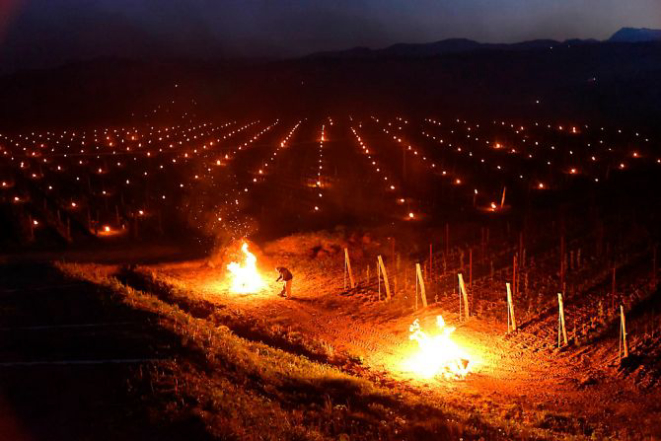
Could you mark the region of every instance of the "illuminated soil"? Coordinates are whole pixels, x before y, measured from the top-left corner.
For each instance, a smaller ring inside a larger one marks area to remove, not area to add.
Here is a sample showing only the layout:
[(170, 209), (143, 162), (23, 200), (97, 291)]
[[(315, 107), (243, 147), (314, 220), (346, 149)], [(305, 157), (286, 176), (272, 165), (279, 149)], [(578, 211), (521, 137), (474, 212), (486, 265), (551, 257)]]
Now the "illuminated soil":
[[(0, 262), (39, 261), (56, 265), (68, 278), (87, 281), (90, 293), (111, 291), (114, 301), (157, 317), (149, 327), (169, 332), (175, 356), (149, 366), (157, 372), (147, 394), (155, 419), (193, 420), (219, 439), (336, 439), (349, 434), (352, 440), (393, 439), (640, 439), (660, 437), (658, 384), (661, 377), (661, 310), (655, 249), (659, 239), (658, 163), (653, 142), (635, 132), (545, 123), (483, 122), (366, 116), (337, 119), (269, 119), (156, 128), (70, 134), (50, 152), (36, 150), (25, 166), (17, 159), (24, 142), (36, 149), (38, 135), (6, 135), (0, 170), (8, 178), (0, 196), (3, 225), (0, 240), (16, 253), (0, 256)], [(470, 355), (467, 377), (423, 379), (404, 368), (418, 344), (410, 340), (409, 326), (418, 318), (424, 330), (433, 335), (438, 314), (456, 329), (452, 338)], [(267, 287), (253, 294), (233, 294), (227, 267), (247, 236)], [(286, 266), (294, 273), (293, 300), (278, 297), (275, 266)], [(516, 280), (514, 298), (518, 332), (507, 334), (506, 285)], [(558, 349), (558, 292), (563, 292), (569, 342)], [(621, 361), (618, 350), (621, 305), (626, 315), (630, 356)], [(458, 273), (468, 285), (470, 319), (459, 318)], [(377, 255), (384, 258), (393, 297), (386, 302), (385, 286), (376, 282)], [(419, 262), (425, 280), (427, 309), (416, 296), (414, 270)], [(348, 249), (358, 287), (350, 290), (344, 274), (344, 248)], [(83, 135), (100, 141), (83, 160), (66, 152), (82, 149)], [(97, 150), (124, 158), (110, 161)]]
[[(236, 294), (229, 291), (229, 277), (223, 269), (223, 262), (215, 259), (141, 266), (131, 274), (161, 283), (161, 290), (168, 286), (186, 295), (190, 304), (178, 304), (185, 309), (194, 309), (195, 302), (202, 301), (210, 308), (230, 309), (244, 323), (259, 321), (322, 344), (341, 359), (358, 361), (351, 363), (337, 363), (338, 369), (396, 390), (407, 390), (450, 408), (479, 413), (506, 427), (527, 427), (543, 438), (619, 436), (632, 439), (641, 434), (658, 435), (655, 421), (661, 411), (656, 404), (658, 397), (654, 387), (643, 386), (638, 376), (626, 373), (620, 366), (617, 355), (617, 333), (605, 334), (604, 338), (590, 345), (557, 349), (555, 337), (557, 315), (544, 320), (522, 313), (518, 332), (508, 336), (505, 322), (489, 315), (487, 306), (467, 321), (459, 321), (457, 297), (443, 298), (424, 310), (415, 308), (411, 283), (400, 288), (391, 301), (385, 301), (385, 288), (381, 287), (381, 302), (376, 286), (344, 290), (341, 253), (314, 259), (298, 254), (288, 254), (294, 237), (266, 245), (258, 254), (262, 274), (269, 287), (254, 294)], [(433, 335), (436, 315), (442, 315), (449, 324), (458, 327), (452, 338), (471, 356), (470, 373), (463, 379), (421, 379), (414, 373), (406, 371), (405, 363), (418, 346), (409, 339), (409, 326), (418, 317), (423, 328)], [(285, 260), (294, 274), (294, 298), (288, 301), (276, 295), (281, 287), (272, 268)], [(110, 275), (118, 269), (112, 266), (95, 268)], [(475, 292), (472, 308), (480, 310), (481, 303)], [(368, 260), (356, 260), (353, 268), (367, 265)], [(500, 298), (496, 308), (505, 308), (504, 300)], [(319, 241), (333, 240), (323, 233)], [(489, 277), (485, 277), (484, 285), (490, 285)], [(492, 305), (494, 301), (485, 301), (483, 305)]]

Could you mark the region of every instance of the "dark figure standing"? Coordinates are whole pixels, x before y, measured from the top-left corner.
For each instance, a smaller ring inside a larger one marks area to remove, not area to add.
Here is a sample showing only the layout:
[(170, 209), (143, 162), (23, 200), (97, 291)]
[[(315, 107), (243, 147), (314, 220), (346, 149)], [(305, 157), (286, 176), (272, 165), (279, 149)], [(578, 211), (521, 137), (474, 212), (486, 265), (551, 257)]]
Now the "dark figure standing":
[(279, 295), (288, 299), (291, 299), (291, 292), (293, 275), (287, 268), (283, 267), (276, 267), (276, 271), (280, 274), (276, 282), (283, 280), (282, 281), (284, 282), (282, 290)]

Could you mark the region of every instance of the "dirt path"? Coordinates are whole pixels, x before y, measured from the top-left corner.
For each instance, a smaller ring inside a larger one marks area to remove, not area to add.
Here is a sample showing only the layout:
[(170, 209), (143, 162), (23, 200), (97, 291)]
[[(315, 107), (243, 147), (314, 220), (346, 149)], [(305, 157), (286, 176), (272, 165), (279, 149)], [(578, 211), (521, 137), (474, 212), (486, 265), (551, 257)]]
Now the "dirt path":
[(440, 402), (490, 415), (506, 424), (509, 419), (515, 419), (533, 427), (546, 428), (569, 435), (584, 435), (617, 433), (625, 439), (633, 434), (660, 435), (650, 415), (661, 416), (661, 410), (650, 393), (643, 393), (626, 379), (605, 375), (614, 371), (594, 370), (585, 355), (541, 349), (539, 343), (531, 344), (531, 334), (506, 338), (503, 324), (474, 318), (458, 326), (453, 338), (472, 356), (472, 371), (466, 378), (458, 381), (441, 379), (423, 380), (405, 369), (404, 362), (417, 348), (417, 343), (409, 341), (409, 325), (418, 317), (423, 328), (433, 334), (436, 315), (442, 314), (450, 324), (458, 324), (455, 314), (432, 307), (417, 313), (401, 301), (374, 302), (361, 295), (343, 296), (342, 279), (316, 276), (305, 267), (295, 268), (294, 299), (286, 300), (276, 296), (280, 286), (271, 280), (265, 290), (257, 294), (239, 295), (230, 293), (216, 270), (205, 268), (202, 261), (184, 263), (159, 265), (153, 268), (168, 281), (215, 304), (230, 308), (249, 318), (262, 319), (325, 342), (336, 351), (345, 351), (361, 359), (365, 367), (386, 381), (401, 387), (410, 387)]

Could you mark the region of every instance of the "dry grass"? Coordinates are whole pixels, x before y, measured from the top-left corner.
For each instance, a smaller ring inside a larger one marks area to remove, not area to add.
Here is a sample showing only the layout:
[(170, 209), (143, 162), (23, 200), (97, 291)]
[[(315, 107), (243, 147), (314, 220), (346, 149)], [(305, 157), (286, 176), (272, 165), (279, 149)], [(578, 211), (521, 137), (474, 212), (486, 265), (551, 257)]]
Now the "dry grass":
[(170, 399), (172, 412), (189, 412), (201, 417), (211, 432), (225, 439), (310, 439), (334, 439), (345, 434), (352, 440), (391, 439), (478, 439), (481, 435), (493, 439), (507, 439), (508, 435), (490, 428), (476, 413), (463, 414), (452, 411), (440, 402), (432, 403), (413, 393), (379, 387), (365, 379), (349, 375), (329, 365), (315, 362), (305, 357), (237, 336), (227, 327), (202, 318), (194, 318), (178, 306), (163, 301), (153, 294), (128, 287), (101, 270), (72, 264), (58, 264), (58, 268), (69, 276), (93, 282), (114, 291), (129, 305), (158, 315), (161, 326), (180, 336), (182, 345), (189, 352), (180, 360), (162, 365), (156, 387)]
[[(265, 247), (259, 262), (285, 262), (295, 273), (295, 301), (282, 301), (271, 292), (276, 286), (254, 295), (239, 296), (229, 293), (218, 265), (210, 267), (201, 260), (121, 269), (88, 265), (59, 265), (64, 272), (114, 289), (133, 307), (149, 310), (162, 317), (161, 325), (175, 332), (190, 351), (176, 362), (165, 364), (158, 381), (172, 412), (183, 417), (192, 414), (203, 419), (211, 432), (228, 439), (333, 439), (346, 434), (353, 440), (388, 439), (559, 439), (641, 439), (659, 432), (639, 411), (652, 408), (653, 397), (644, 398), (628, 378), (622, 378), (609, 363), (613, 360), (610, 340), (597, 344), (569, 323), (570, 335), (578, 337), (564, 352), (552, 349), (556, 306), (547, 302), (529, 303), (528, 323), (520, 333), (504, 337), (504, 324), (488, 310), (502, 307), (494, 284), (500, 285), (512, 269), (499, 269), (496, 278), (484, 276), (472, 300), (482, 308), (475, 318), (461, 324), (455, 336), (464, 348), (477, 351), (486, 363), (464, 382), (418, 381), (400, 372), (398, 367), (407, 352), (408, 326), (415, 317), (428, 327), (439, 313), (457, 325), (456, 298), (442, 298), (425, 310), (414, 311), (411, 287), (400, 289), (391, 302), (375, 302), (373, 288), (362, 286), (355, 291), (342, 289), (342, 245), (353, 240), (338, 232), (278, 241)], [(599, 290), (587, 285), (582, 288), (588, 295), (579, 309), (578, 294), (571, 298), (571, 314), (585, 314), (596, 307)], [(354, 259), (358, 268), (374, 261), (374, 254), (389, 251), (373, 240)], [(538, 281), (554, 258), (553, 253), (529, 266)], [(590, 332), (594, 335), (614, 322), (604, 312)], [(598, 275), (600, 262), (585, 263), (581, 276)], [(613, 416), (614, 409), (621, 409), (624, 395), (642, 401)], [(636, 281), (636, 273), (622, 273), (621, 282)], [(654, 346), (655, 337), (651, 331), (645, 346)], [(409, 258), (402, 258), (402, 268), (413, 265)], [(526, 293), (533, 301), (537, 286)], [(631, 346), (642, 344), (634, 335)]]

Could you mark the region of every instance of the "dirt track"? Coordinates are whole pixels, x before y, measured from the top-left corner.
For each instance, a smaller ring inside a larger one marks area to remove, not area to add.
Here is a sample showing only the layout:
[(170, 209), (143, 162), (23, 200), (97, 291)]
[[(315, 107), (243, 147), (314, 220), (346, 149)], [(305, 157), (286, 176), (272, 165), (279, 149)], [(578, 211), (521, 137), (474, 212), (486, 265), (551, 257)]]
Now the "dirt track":
[(219, 306), (236, 310), (248, 320), (264, 319), (270, 324), (288, 327), (293, 331), (327, 343), (335, 351), (346, 352), (361, 359), (366, 370), (359, 373), (395, 387), (406, 387), (444, 403), (464, 409), (477, 409), (507, 423), (510, 418), (535, 427), (547, 428), (559, 434), (604, 436), (616, 433), (624, 439), (644, 435), (660, 436), (654, 419), (661, 414), (655, 392), (639, 390), (632, 380), (619, 375), (616, 354), (600, 353), (600, 359), (612, 362), (589, 363), (594, 354), (589, 348), (576, 351), (560, 351), (548, 349), (552, 344), (540, 343), (537, 337), (526, 333), (508, 337), (503, 323), (474, 318), (458, 326), (454, 339), (473, 356), (473, 371), (464, 380), (420, 380), (413, 374), (404, 370), (402, 363), (417, 345), (409, 340), (408, 327), (415, 318), (420, 318), (424, 329), (433, 332), (435, 316), (441, 313), (450, 324), (456, 324), (457, 315), (431, 305), (426, 311), (416, 313), (410, 305), (410, 300), (396, 299), (389, 303), (372, 301), (365, 295), (345, 295), (341, 274), (315, 275), (307, 266), (292, 267), (295, 277), (293, 301), (275, 296), (280, 286), (271, 281), (267, 290), (256, 294), (238, 295), (228, 292), (216, 269), (205, 268), (203, 260), (178, 264), (159, 265), (151, 268), (166, 281)]

